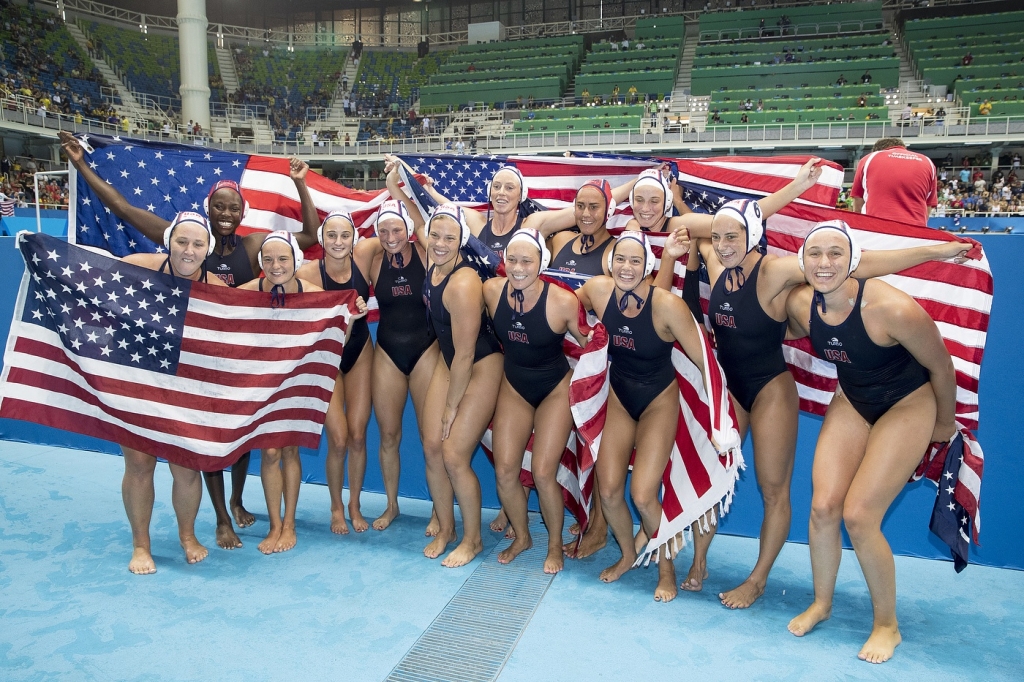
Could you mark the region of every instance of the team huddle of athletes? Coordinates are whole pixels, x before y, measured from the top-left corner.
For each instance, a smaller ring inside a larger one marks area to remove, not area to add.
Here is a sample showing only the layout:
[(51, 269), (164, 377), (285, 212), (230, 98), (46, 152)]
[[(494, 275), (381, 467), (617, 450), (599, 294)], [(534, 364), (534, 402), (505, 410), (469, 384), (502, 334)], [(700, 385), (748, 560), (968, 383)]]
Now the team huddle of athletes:
[[(384, 531), (397, 515), (402, 417), (409, 395), (415, 408), (433, 508), (424, 555), (449, 567), (465, 566), (482, 550), (480, 485), (470, 461), (489, 424), (501, 511), (490, 527), (515, 539), (497, 558), (505, 564), (533, 545), (527, 517), (528, 490), (519, 482), (525, 451), (533, 436), (531, 468), (548, 537), (544, 572), (561, 572), (565, 559), (589, 556), (605, 546), (610, 526), (622, 557), (601, 573), (601, 580), (612, 583), (629, 570), (661, 520), (660, 486), (676, 435), (679, 396), (670, 356), (675, 343), (705, 375), (697, 269), (704, 262), (711, 284), (708, 317), (742, 437), (751, 433), (757, 479), (765, 504), (758, 559), (746, 581), (719, 596), (729, 608), (746, 608), (759, 598), (791, 526), (790, 485), (795, 456), (799, 405), (796, 384), (783, 358), (783, 340), (809, 337), (817, 355), (836, 364), (840, 384), (822, 426), (813, 462), (813, 492), (809, 531), (815, 600), (788, 628), (799, 637), (830, 616), (845, 524), (870, 590), (875, 623), (859, 657), (875, 663), (889, 659), (900, 640), (895, 611), (895, 573), (892, 553), (880, 529), (882, 518), (932, 441), (948, 441), (956, 429), (954, 367), (933, 320), (911, 297), (875, 278), (925, 262), (964, 257), (969, 246), (957, 241), (902, 250), (863, 252), (842, 220), (817, 224), (795, 256), (777, 257), (760, 250), (765, 220), (814, 185), (822, 171), (812, 158), (784, 188), (759, 200), (729, 201), (714, 216), (689, 212), (675, 183), (651, 169), (619, 188), (595, 179), (581, 186), (571, 207), (522, 215), (528, 187), (515, 167), (501, 168), (489, 182), (487, 212), (464, 210), (426, 185), (440, 205), (426, 222), (400, 185), (397, 157), (386, 157), (390, 194), (377, 215), (375, 237), (361, 239), (350, 215), (336, 211), (321, 221), (304, 180), (309, 166), (294, 158), (289, 169), (302, 203), (303, 231), (235, 236), (247, 206), (238, 186), (230, 181), (213, 185), (204, 215), (181, 212), (170, 222), (131, 204), (91, 170), (76, 139), (64, 132), (60, 139), (71, 162), (109, 210), (167, 249), (167, 253), (129, 255), (125, 261), (192, 280), (271, 292), (277, 301), (307, 291), (355, 289), (361, 316), (372, 285), (380, 312), (375, 346), (364, 317), (351, 323), (325, 423), (332, 532), (367, 531), (360, 504), (371, 405), (376, 416), (387, 507), (371, 526)], [(567, 334), (584, 346), (588, 330), (578, 326), (581, 305), (609, 329), (629, 328), (628, 343), (611, 343), (606, 424), (597, 459), (593, 506), (584, 536), (563, 546), (564, 504), (556, 474), (574, 423), (568, 398), (571, 373), (562, 345)], [(258, 549), (268, 555), (296, 545), (295, 516), (302, 473), (297, 446), (262, 450), (260, 467), (271, 527)], [(154, 573), (149, 534), (156, 457), (126, 448), (122, 492), (133, 535), (132, 573)], [(222, 472), (204, 474), (217, 519), (217, 544), (226, 549), (242, 546), (233, 528), (255, 523), (241, 499), (249, 457), (246, 453), (232, 469), (232, 496), (227, 503)], [(172, 465), (173, 497), (182, 547), (190, 564), (208, 555), (193, 530), (203, 490), (198, 472)], [(694, 523), (694, 560), (680, 585), (667, 549), (660, 550), (655, 600), (670, 601), (679, 590), (700, 591), (715, 524)], [(483, 280), (460, 251), (472, 234), (504, 259), (505, 276)], [(546, 268), (591, 277), (575, 294), (539, 277)], [(615, 205), (629, 200), (634, 217), (617, 239), (607, 229)], [(675, 262), (689, 253), (682, 298), (670, 292)], [(658, 275), (647, 233), (667, 233)], [(629, 495), (642, 520), (636, 536), (626, 496), (626, 481), (634, 449)], [(323, 259), (303, 264), (302, 250), (320, 242)], [(350, 495), (346, 513), (341, 494), (347, 466)], [(456, 533), (455, 499), (463, 520), (461, 541)]]

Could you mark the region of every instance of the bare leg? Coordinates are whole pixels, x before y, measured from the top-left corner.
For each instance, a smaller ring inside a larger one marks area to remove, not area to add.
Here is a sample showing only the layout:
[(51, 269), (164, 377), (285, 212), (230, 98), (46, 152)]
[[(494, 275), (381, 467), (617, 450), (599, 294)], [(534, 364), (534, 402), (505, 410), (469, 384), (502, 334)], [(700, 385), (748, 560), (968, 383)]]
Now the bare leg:
[(242, 548), (242, 543), (235, 531), (232, 523), (232, 519), (228, 512), (225, 495), (224, 476), (223, 471), (203, 472), (203, 474), (216, 518), (216, 542), (218, 546), (224, 549)]
[[(402, 432), (402, 420), (411, 377), (406, 377), (396, 366), (384, 350), (378, 347), (374, 354), (374, 364), (372, 374), (372, 400), (380, 435), (380, 444), (378, 454), (387, 500), (387, 506), (383, 514), (372, 523), (374, 530), (385, 530), (399, 514), (398, 497), (400, 470), (400, 447)], [(418, 363), (412, 374), (419, 368), (421, 376), (427, 371)]]
[(365, 473), (367, 456), (366, 449), (366, 431), (371, 409), (371, 374), (374, 350), (371, 341), (367, 340), (366, 345), (358, 360), (345, 378), (345, 409), (348, 428), (348, 437), (347, 446), (349, 498), (348, 509), (353, 529), (357, 532), (364, 532), (370, 526), (361, 513), (360, 498)]
[(534, 421), (534, 441), (532, 455), (532, 472), (539, 498), (541, 511), (548, 534), (548, 547), (544, 567), (544, 573), (557, 573), (565, 567), (562, 540), (565, 511), (562, 489), (557, 480), (558, 468), (573, 426), (572, 416), (568, 408), (568, 389), (571, 375), (567, 375), (563, 382), (546, 397), (537, 410)]
[(809, 543), (814, 589), (814, 601), (804, 612), (792, 619), (788, 626), (789, 631), (797, 636), (802, 636), (813, 629), (818, 623), (830, 617), (836, 580), (842, 553), (841, 526), (844, 499), (863, 458), (869, 434), (869, 427), (841, 393), (837, 392), (829, 407), (819, 435), (812, 470), (812, 506), (809, 525)]
[(242, 529), (255, 524), (255, 516), (245, 509), (242, 502), (242, 495), (248, 472), (251, 453), (246, 451), (231, 468), (232, 493), (230, 499), (230, 508), (236, 524)]
[(723, 604), (731, 608), (747, 608), (763, 594), (769, 573), (788, 536), (791, 520), (790, 491), (795, 454), (799, 407), (799, 399), (792, 375), (786, 371), (764, 387), (755, 400), (750, 418), (757, 478), (764, 502), (764, 516), (760, 533), (758, 559), (749, 577), (738, 587), (719, 595)]
[[(435, 364), (435, 368), (430, 382), (424, 408), (424, 418), (420, 425), (426, 472), (428, 486), (433, 504), (433, 513), (437, 521), (437, 529), (433, 540), (424, 548), (424, 555), (431, 559), (435, 559), (445, 552), (448, 545), (456, 540), (454, 513), (454, 492), (446, 470), (442, 452), (441, 428), (449, 377), (448, 367), (440, 361)], [(429, 525), (426, 534), (430, 535)]]
[(599, 472), (595, 469), (593, 476), (593, 487), (592, 498), (593, 504), (590, 515), (588, 527), (577, 547), (575, 540), (565, 544), (563, 548), (565, 555), (571, 558), (584, 558), (595, 553), (606, 547), (609, 524), (604, 514)]
[(258, 546), (259, 551), (265, 554), (273, 553), (281, 536), (283, 524), (281, 514), (284, 481), (281, 469), (282, 449), (278, 448), (266, 448), (261, 451), (261, 477), (267, 505), (270, 528), (266, 537)]
[(630, 456), (635, 445), (636, 424), (625, 410), (612, 389), (609, 393), (606, 421), (596, 465), (596, 470), (602, 481), (601, 494), (605, 517), (620, 548), (621, 554), (619, 561), (601, 572), (600, 579), (607, 583), (616, 581), (631, 568), (636, 559), (633, 537), (633, 520), (625, 499), (625, 486)]
[(280, 552), (289, 550), (296, 545), (296, 532), (295, 519), (301, 479), (301, 463), (297, 446), (289, 446), (282, 449), (282, 459), (283, 495), (285, 512), (280, 535), (273, 551)]
[(327, 455), (325, 469), (331, 503), (331, 529), (333, 533), (344, 535), (350, 533), (345, 517), (342, 498), (345, 470), (345, 455), (348, 438), (348, 427), (344, 411), (345, 379), (339, 371), (336, 379), (335, 386), (326, 415), (324, 428), (327, 439)]
[(503, 358), (499, 352), (478, 360), (474, 365), (471, 378), (448, 437), (442, 444), (443, 462), (459, 505), (463, 521), (464, 534), (461, 543), (441, 562), (445, 567), (454, 568), (469, 564), (482, 549), (480, 491), (479, 481), (471, 466), (471, 459), (493, 415), (503, 370)]
[(194, 525), (202, 498), (202, 478), (199, 472), (172, 464), (169, 465), (173, 480), (172, 487), (172, 505), (175, 511), (177, 520), (180, 544), (185, 552), (187, 562), (191, 564), (197, 563), (208, 557), (208, 550), (198, 540), (195, 534)]
[(504, 377), (499, 388), (493, 426), (493, 452), (498, 496), (515, 532), (515, 538), (511, 545), (497, 556), (499, 563), (509, 563), (522, 552), (533, 546), (528, 526), (527, 500), (520, 478), (525, 450), (534, 427), (534, 409), (515, 390)]
[(122, 447), (125, 469), (122, 484), (122, 497), (132, 532), (133, 554), (127, 569), (137, 575), (151, 574), (156, 572), (156, 566), (151, 554), (151, 545), (149, 529), (155, 496), (153, 478), (157, 458), (127, 447)]
[(892, 551), (880, 529), (884, 515), (915, 469), (929, 442), (936, 415), (935, 398), (930, 384), (925, 384), (892, 408), (876, 422), (868, 438), (866, 453), (846, 496), (843, 518), (870, 591), (873, 609), (873, 625), (871, 634), (857, 656), (861, 659), (874, 664), (889, 660), (902, 640), (896, 616), (896, 580)]

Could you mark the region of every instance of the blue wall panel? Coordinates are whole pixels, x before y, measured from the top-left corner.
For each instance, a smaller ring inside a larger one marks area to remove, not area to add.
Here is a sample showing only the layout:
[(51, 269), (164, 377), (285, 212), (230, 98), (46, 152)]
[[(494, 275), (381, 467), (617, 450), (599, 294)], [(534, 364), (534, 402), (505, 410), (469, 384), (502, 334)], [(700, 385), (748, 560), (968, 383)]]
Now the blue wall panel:
[[(1024, 288), (1021, 284), (1020, 264), (1024, 262), (1024, 236), (1012, 235), (981, 235), (997, 285), (980, 385), (981, 426), (977, 435), (986, 455), (982, 494), (982, 548), (972, 548), (972, 560), (982, 564), (1024, 569), (1024, 505), (1019, 504), (1020, 486), (1024, 479), (1021, 392), (1024, 382), (1017, 348), (1024, 335)], [(884, 522), (885, 533), (896, 554), (948, 559), (947, 550), (928, 533), (928, 520), (935, 497), (935, 486), (924, 481), (907, 485)], [(793, 482), (793, 521), (790, 540), (806, 543), (811, 490), (811, 461), (821, 419), (801, 414), (796, 465)], [(755, 537), (760, 532), (761, 503), (753, 468), (753, 455), (748, 441), (743, 451), (747, 462), (731, 509), (721, 526), (724, 533)], [(103, 452), (119, 451), (110, 443), (26, 423), (0, 420), (0, 438)], [(411, 401), (405, 413), (400, 495), (415, 498), (428, 498), (421, 448)], [(23, 266), (13, 238), (0, 236), (0, 338), (6, 338)], [(383, 484), (377, 459), (378, 435), (372, 417), (368, 432), (368, 464), (364, 486), (367, 491), (383, 492)], [(480, 450), (473, 462), (481, 481), (484, 507), (498, 507), (493, 469)], [(303, 450), (304, 481), (324, 484), (326, 446), (322, 441), (319, 452)], [(250, 493), (248, 504), (252, 509), (262, 503)], [(258, 460), (254, 459), (250, 472), (258, 474)]]

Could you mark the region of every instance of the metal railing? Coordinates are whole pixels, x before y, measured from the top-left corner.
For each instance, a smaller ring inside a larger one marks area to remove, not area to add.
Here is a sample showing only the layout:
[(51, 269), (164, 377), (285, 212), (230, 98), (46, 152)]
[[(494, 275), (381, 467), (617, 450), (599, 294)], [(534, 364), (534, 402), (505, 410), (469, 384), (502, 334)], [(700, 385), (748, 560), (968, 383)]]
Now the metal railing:
[(267, 108), (265, 105), (253, 104), (240, 104), (225, 102), (210, 102), (210, 113), (212, 117), (225, 117), (229, 123), (232, 121), (250, 121), (255, 119), (262, 120), (267, 120)]
[(700, 31), (699, 41), (702, 45), (741, 40), (786, 38), (841, 34), (850, 35), (879, 32), (885, 28), (880, 18), (868, 20), (853, 20), (796, 24), (788, 25), (784, 27), (776, 26), (736, 28)]

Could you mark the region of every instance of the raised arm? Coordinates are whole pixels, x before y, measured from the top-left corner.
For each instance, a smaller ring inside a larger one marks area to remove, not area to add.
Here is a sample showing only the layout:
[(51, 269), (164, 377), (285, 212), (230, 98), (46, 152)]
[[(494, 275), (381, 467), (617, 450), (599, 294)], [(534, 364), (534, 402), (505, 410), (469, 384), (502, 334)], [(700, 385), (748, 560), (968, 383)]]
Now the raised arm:
[(162, 244), (163, 233), (170, 222), (156, 215), (129, 203), (126, 198), (96, 174), (84, 159), (85, 152), (77, 139), (67, 131), (61, 131), (59, 135), (62, 147), (70, 162), (104, 204), (117, 217), (129, 223), (145, 236), (157, 244)]
[(295, 185), (300, 199), (303, 222), (303, 227), (301, 232), (294, 235), (297, 242), (301, 249), (306, 249), (317, 243), (317, 232), (321, 221), (305, 180), (310, 166), (296, 157), (290, 158), (289, 174)]
[(822, 173), (821, 163), (822, 159), (815, 157), (809, 160), (802, 166), (793, 180), (784, 187), (776, 192), (757, 201), (765, 218), (774, 214), (790, 203), (816, 184)]
[(449, 382), (442, 425), (442, 440), (447, 439), (451, 427), (457, 415), (462, 400), (472, 377), (475, 350), (481, 319), (480, 313), (483, 308), (483, 298), (482, 287), (478, 277), (472, 270), (467, 268), (453, 276), (444, 293), (447, 308), (450, 312), (453, 335), (454, 355), (450, 368)]
[(674, 281), (674, 269), (676, 261), (690, 251), (690, 243), (688, 231), (684, 226), (675, 230), (667, 238), (664, 246), (659, 269), (654, 281), (655, 286), (670, 292)]
[(857, 269), (854, 273), (857, 277), (870, 278), (892, 274), (929, 261), (955, 259), (960, 262), (966, 259), (966, 253), (973, 247), (969, 244), (957, 241), (951, 241), (938, 244), (904, 249), (864, 251)]

